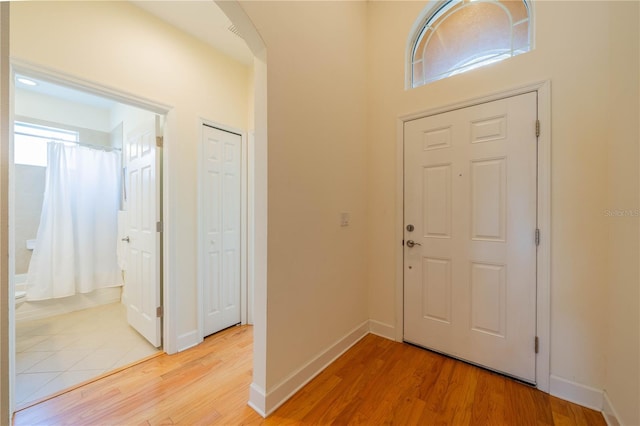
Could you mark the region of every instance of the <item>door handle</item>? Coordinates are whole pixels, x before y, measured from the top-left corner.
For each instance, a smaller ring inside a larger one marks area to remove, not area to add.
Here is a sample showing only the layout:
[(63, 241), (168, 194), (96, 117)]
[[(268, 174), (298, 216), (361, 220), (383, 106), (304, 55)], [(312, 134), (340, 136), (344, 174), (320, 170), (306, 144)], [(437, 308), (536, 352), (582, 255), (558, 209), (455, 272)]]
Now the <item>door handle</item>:
[(408, 240), (407, 239), (406, 244), (409, 248), (411, 248), (417, 245), (417, 246), (421, 246), (421, 243), (418, 243), (412, 240)]
[(130, 240), (129, 236), (125, 236), (127, 237), (121, 239), (121, 241), (123, 241), (129, 243), (130, 241)]

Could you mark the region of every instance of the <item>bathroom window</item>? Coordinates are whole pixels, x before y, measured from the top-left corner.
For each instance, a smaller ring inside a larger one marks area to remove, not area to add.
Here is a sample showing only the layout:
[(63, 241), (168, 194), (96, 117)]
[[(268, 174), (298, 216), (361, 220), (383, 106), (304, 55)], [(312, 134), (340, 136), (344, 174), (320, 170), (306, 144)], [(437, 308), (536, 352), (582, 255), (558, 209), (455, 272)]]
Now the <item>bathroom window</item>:
[(14, 163), (22, 165), (40, 166), (47, 167), (47, 142), (54, 141), (69, 144), (77, 144), (79, 140), (78, 132), (27, 123), (21, 122), (15, 122), (14, 133)]
[(412, 39), (410, 55), (411, 87), (417, 87), (440, 79), (494, 63), (531, 50), (532, 28), (529, 4), (524, 0), (448, 0), (433, 4), (426, 14), (424, 21)]

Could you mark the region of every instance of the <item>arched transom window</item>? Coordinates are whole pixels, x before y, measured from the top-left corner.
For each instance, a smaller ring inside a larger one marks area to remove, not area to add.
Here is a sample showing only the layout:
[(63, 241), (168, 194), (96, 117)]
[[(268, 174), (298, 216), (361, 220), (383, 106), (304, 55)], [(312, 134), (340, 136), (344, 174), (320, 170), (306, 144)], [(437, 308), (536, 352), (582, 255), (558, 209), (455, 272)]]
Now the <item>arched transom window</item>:
[(531, 47), (531, 20), (529, 6), (525, 0), (450, 0), (439, 3), (428, 12), (423, 24), (414, 35), (411, 53), (411, 86), (416, 87), (440, 79), (486, 65), (529, 51)]

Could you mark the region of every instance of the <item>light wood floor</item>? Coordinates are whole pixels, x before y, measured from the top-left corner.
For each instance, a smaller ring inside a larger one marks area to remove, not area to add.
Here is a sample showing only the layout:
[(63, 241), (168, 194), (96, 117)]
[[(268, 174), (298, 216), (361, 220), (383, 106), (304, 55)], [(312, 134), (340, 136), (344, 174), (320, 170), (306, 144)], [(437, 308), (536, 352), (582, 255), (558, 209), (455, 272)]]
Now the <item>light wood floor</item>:
[(368, 335), (312, 381), (265, 421), (246, 405), (252, 370), (252, 327), (243, 326), (229, 329), (207, 339), (197, 347), (172, 356), (160, 356), (16, 413), (14, 425), (112, 425), (222, 424), (226, 425), (343, 424), (456, 425), (606, 425), (600, 413), (558, 399), (493, 373), (411, 346)]

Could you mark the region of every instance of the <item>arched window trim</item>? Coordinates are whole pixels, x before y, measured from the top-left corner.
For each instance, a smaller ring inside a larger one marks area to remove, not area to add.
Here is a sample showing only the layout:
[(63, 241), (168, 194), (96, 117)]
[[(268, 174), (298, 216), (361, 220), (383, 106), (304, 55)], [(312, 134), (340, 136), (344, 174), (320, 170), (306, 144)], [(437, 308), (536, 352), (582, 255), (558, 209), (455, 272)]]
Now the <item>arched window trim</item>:
[[(415, 49), (419, 43), (419, 38), (424, 34), (423, 30), (428, 22), (433, 19), (438, 19), (441, 15), (450, 11), (455, 5), (454, 0), (431, 0), (425, 7), (414, 22), (409, 34), (407, 41), (405, 57), (405, 90), (413, 89), (413, 60)], [(533, 50), (535, 46), (534, 3), (532, 0), (522, 0), (529, 12), (528, 18), (514, 23), (509, 13), (508, 15), (512, 27), (520, 24), (529, 21), (529, 51)], [(459, 74), (462, 71), (456, 70), (451, 75)], [(474, 1), (472, 1), (462, 7), (470, 6)], [(498, 3), (500, 7), (506, 10), (505, 6)]]

